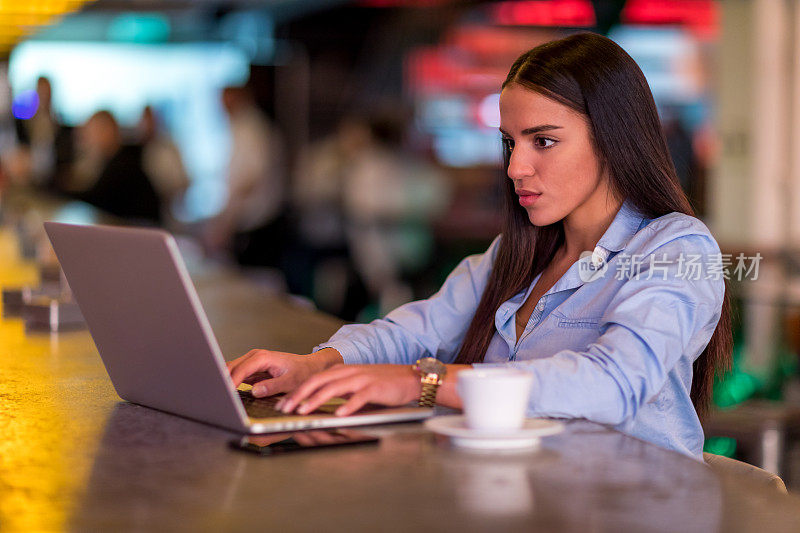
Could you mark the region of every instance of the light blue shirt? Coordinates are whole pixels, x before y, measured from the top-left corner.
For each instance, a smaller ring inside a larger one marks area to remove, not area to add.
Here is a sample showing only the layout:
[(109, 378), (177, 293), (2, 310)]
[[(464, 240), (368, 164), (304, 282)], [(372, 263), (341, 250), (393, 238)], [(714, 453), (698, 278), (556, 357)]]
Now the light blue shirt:
[[(701, 220), (675, 212), (655, 219), (646, 219), (626, 200), (593, 251), (574, 263), (538, 302), (522, 335), (517, 339), (514, 316), (539, 280), (499, 306), (495, 316), (495, 333), (481, 365), (514, 367), (533, 373), (534, 381), (527, 414), (531, 416), (587, 419), (701, 460), (704, 434), (690, 397), (693, 362), (705, 348), (720, 318), (724, 289), (721, 254), (717, 243)], [(485, 288), (502, 235), (497, 237), (485, 253), (465, 258), (448, 277), (439, 291), (428, 299), (409, 303), (368, 324), (345, 325), (327, 342), (315, 348), (334, 347), (348, 364), (385, 363), (411, 364), (420, 357), (431, 356), (452, 364)]]

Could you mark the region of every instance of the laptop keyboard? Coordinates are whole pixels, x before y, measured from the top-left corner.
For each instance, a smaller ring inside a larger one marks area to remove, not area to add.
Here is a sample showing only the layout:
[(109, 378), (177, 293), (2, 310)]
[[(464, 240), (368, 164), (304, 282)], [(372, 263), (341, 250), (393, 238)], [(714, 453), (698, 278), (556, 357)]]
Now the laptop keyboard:
[[(274, 407), (275, 405), (283, 396), (255, 397), (248, 391), (238, 390), (239, 396), (249, 417), (256, 418), (268, 418), (292, 416), (297, 416), (297, 413), (284, 413)], [(324, 404), (310, 414), (333, 414), (338, 405), (328, 405)]]

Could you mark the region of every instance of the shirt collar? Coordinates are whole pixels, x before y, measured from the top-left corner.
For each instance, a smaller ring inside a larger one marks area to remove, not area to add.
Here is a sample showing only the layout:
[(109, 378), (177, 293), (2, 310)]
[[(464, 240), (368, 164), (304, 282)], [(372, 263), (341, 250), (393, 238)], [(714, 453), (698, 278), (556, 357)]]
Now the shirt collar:
[(642, 226), (645, 218), (636, 208), (629, 199), (626, 199), (621, 206), (610, 225), (599, 240), (596, 246), (603, 249), (607, 252), (619, 252), (625, 248), (633, 236)]
[[(584, 282), (579, 273), (582, 263), (589, 262), (593, 263), (595, 269), (601, 268), (612, 252), (619, 252), (625, 248), (635, 233), (649, 221), (635, 207), (627, 198), (623, 203), (609, 226), (600, 239), (591, 255), (582, 257), (568, 269), (566, 273), (547, 291), (546, 295), (582, 286)], [(529, 286), (520, 302), (526, 301), (541, 273)]]
[[(635, 233), (649, 221), (635, 207), (627, 198), (621, 206), (611, 223), (598, 242), (594, 250), (590, 255), (584, 256), (571, 266), (567, 271), (550, 289), (547, 294), (553, 293), (582, 286), (584, 282), (580, 275), (581, 264), (590, 261), (595, 269), (602, 268), (603, 264), (607, 261), (611, 253), (623, 250), (627, 245)], [(526, 294), (525, 300), (532, 289), (532, 283)]]

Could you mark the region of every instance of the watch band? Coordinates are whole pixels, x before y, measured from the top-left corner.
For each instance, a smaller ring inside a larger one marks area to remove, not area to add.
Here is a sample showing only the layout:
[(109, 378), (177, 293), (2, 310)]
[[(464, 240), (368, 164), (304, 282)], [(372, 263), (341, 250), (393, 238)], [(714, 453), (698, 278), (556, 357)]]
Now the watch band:
[(434, 407), (438, 388), (442, 382), (442, 378), (434, 374), (429, 374), (426, 376), (422, 376), (421, 380), (422, 388), (419, 405), (423, 407)]
[(443, 377), (446, 373), (446, 366), (435, 358), (427, 357), (419, 360), (413, 365), (413, 369), (420, 374), (421, 384), (421, 393), (419, 401), (419, 406), (424, 407), (434, 407), (439, 386), (443, 383)]

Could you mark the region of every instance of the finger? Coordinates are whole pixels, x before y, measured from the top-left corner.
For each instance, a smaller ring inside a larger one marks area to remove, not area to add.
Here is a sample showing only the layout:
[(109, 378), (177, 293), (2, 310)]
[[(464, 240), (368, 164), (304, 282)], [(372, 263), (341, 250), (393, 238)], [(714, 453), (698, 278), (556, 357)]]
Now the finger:
[(344, 365), (337, 365), (325, 371), (315, 374), (308, 378), (297, 387), (280, 402), (276, 407), (285, 413), (291, 412), (305, 399), (318, 388), (331, 381), (347, 375), (354, 371), (354, 367), (347, 367)]
[(283, 400), (279, 408), (285, 413), (291, 412), (300, 402), (304, 400), (319, 388), (334, 380), (341, 379), (358, 371), (357, 367), (350, 367), (346, 365), (338, 365), (314, 375), (309, 378)]
[(269, 372), (256, 372), (243, 379), (242, 383), (244, 383), (252, 385), (262, 380), (269, 379), (273, 377)]
[(293, 378), (288, 372), (280, 376), (263, 380), (255, 383), (250, 393), (255, 397), (261, 397), (270, 396), (288, 391), (293, 388)]
[(369, 379), (366, 375), (356, 375), (350, 377), (338, 379), (327, 384), (319, 388), (316, 392), (309, 396), (305, 402), (296, 409), (299, 414), (307, 414), (315, 410), (330, 399), (345, 393), (354, 393), (360, 390), (365, 386)]
[[(239, 374), (236, 374), (236, 370), (253, 357), (257, 355), (260, 350), (252, 350), (244, 355), (232, 361), (227, 362), (226, 364), (228, 371), (231, 376), (232, 380), (236, 381), (235, 380), (234, 376)], [(236, 382), (237, 387), (241, 381)]]
[(360, 409), (369, 402), (375, 399), (375, 393), (373, 387), (368, 387), (352, 395), (352, 396), (347, 402), (335, 410), (335, 416), (349, 416)]
[(280, 368), (276, 363), (276, 356), (271, 352), (262, 350), (250, 357), (235, 368), (231, 374), (231, 378), (236, 387), (245, 379), (258, 372), (268, 372), (270, 376), (277, 377), (285, 372), (285, 368)]

